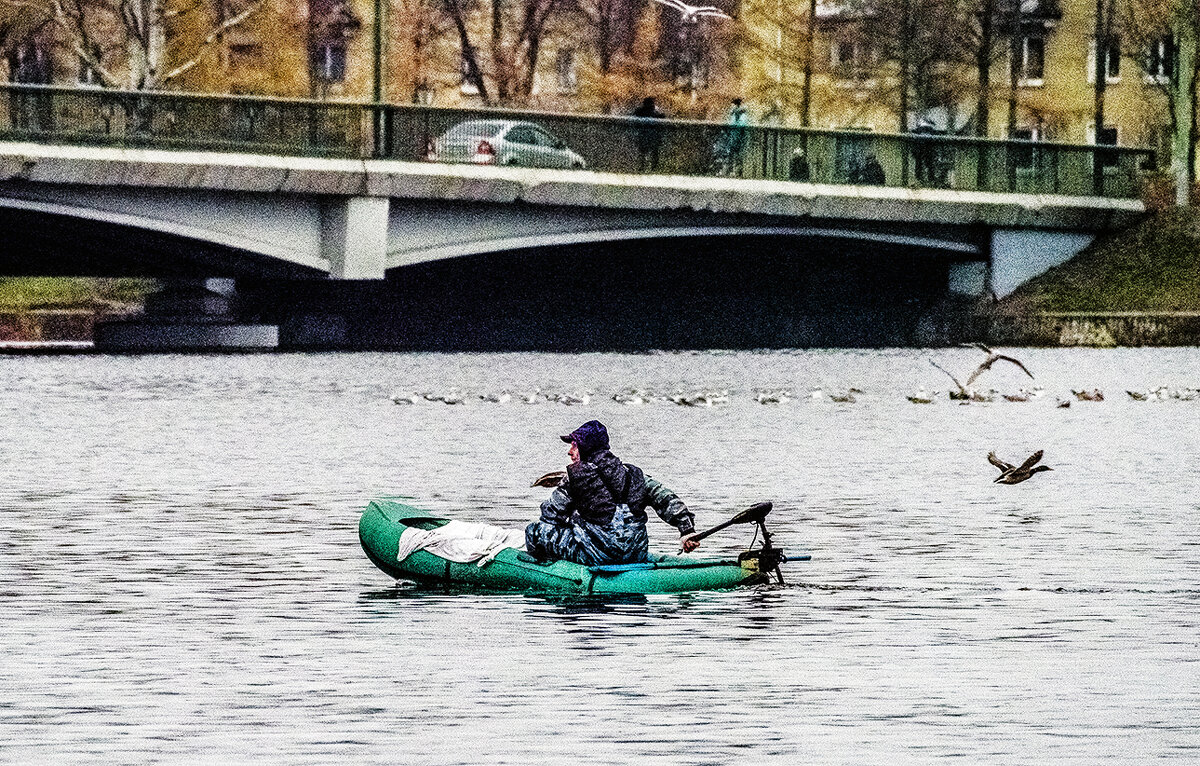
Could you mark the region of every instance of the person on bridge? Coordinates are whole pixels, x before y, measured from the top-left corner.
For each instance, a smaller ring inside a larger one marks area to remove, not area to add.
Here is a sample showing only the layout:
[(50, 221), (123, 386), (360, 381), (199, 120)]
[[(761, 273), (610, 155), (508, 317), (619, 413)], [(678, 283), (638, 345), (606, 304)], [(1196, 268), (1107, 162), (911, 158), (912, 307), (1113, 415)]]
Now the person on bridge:
[(811, 179), (811, 170), (809, 166), (804, 148), (801, 147), (794, 150), (789, 163), (789, 180), (797, 182), (809, 182)]
[(727, 119), (728, 127), (722, 133), (715, 149), (717, 157), (717, 173), (723, 176), (742, 175), (743, 155), (747, 141), (747, 126), (749, 122), (749, 111), (743, 106), (741, 98), (733, 98)]
[(694, 516), (676, 495), (660, 483), (645, 475), (640, 468), (623, 462), (610, 451), (607, 430), (599, 421), (591, 420), (560, 439), (570, 444), (568, 454), (571, 460), (566, 475), (541, 506), (540, 518), (525, 528), (527, 552), (540, 560), (562, 559), (590, 566), (644, 562), (648, 560), (647, 506), (652, 506), (659, 517), (679, 531), (683, 550), (689, 553), (700, 544), (690, 538), (694, 531)]
[[(658, 169), (659, 159), (659, 153), (662, 141), (662, 128), (654, 126), (637, 128), (637, 144), (639, 156), (638, 172), (653, 172)], [(660, 120), (664, 118), (665, 114), (657, 108), (655, 98), (648, 95), (639, 107), (633, 111), (632, 115), (638, 118)]]

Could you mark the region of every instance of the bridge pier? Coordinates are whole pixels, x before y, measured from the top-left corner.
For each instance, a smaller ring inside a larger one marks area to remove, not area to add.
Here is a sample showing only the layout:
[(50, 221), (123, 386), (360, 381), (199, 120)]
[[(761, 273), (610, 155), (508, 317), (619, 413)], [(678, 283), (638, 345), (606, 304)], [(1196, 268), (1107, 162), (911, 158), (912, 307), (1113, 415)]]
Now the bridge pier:
[(206, 279), (174, 279), (164, 281), (163, 289), (147, 298), (143, 315), (137, 319), (112, 321), (97, 324), (94, 333), (95, 348), (106, 351), (139, 351), (269, 350), (279, 346), (279, 331), (276, 325), (243, 323), (236, 320), (236, 285), (234, 279), (210, 278)]
[(989, 264), (984, 260), (950, 262), (948, 272), (948, 290), (952, 295), (973, 298), (979, 298), (986, 294), (989, 287), (990, 273)]
[(349, 197), (343, 199), (331, 200), (323, 204), (321, 218), (321, 256), (330, 262), (330, 275), (336, 279), (384, 279), (386, 266), (389, 208), (389, 199), (385, 197)]
[(991, 263), (990, 288), (998, 298), (1005, 298), (1027, 281), (1073, 258), (1096, 239), (1096, 234), (1032, 229), (1012, 229), (996, 228), (991, 235)]

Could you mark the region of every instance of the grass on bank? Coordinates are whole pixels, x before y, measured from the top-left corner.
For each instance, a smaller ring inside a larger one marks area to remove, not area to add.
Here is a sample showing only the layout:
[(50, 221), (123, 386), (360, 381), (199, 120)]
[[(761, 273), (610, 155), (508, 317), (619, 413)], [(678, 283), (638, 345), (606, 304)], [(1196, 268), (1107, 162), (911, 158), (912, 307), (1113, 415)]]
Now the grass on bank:
[(0, 312), (19, 312), (41, 309), (89, 309), (128, 306), (141, 304), (147, 294), (157, 289), (156, 280), (127, 278), (116, 279), (23, 277), (19, 278), (0, 278)]
[(1187, 207), (1158, 213), (1124, 231), (1100, 238), (1073, 259), (1029, 281), (1001, 302), (998, 307), (1005, 313), (1031, 314), (1048, 311), (1138, 311), (1155, 312), (1200, 311), (1200, 211)]

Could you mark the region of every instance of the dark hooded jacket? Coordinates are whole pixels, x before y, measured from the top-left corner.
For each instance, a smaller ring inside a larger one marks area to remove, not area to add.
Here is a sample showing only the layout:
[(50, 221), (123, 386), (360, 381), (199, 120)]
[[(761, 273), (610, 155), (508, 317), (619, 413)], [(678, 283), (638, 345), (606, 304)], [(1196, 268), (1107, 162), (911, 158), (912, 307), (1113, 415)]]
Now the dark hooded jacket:
[(567, 476), (542, 505), (540, 519), (527, 527), (527, 546), (531, 554), (543, 558), (561, 558), (589, 565), (645, 561), (648, 556), (648, 541), (645, 526), (647, 520), (646, 507), (651, 505), (659, 517), (679, 530), (681, 536), (694, 532), (694, 517), (681, 500), (662, 484), (647, 476), (636, 466), (624, 463), (607, 449), (603, 449), (568, 467)]
[(622, 463), (611, 451), (603, 450), (590, 456), (587, 462), (582, 461), (568, 466), (567, 473), (575, 509), (583, 520), (595, 524), (609, 524), (618, 504), (627, 504), (635, 515), (640, 514), (640, 522), (645, 524), (646, 487), (645, 476), (639, 467)]

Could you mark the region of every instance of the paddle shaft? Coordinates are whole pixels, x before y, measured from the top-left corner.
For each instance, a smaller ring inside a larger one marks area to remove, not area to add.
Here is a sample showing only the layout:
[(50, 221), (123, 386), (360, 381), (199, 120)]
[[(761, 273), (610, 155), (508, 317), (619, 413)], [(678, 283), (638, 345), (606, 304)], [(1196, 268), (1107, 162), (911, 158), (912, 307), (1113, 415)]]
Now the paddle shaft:
[(730, 519), (702, 532), (693, 534), (690, 539), (698, 542), (715, 533), (735, 524), (761, 521), (771, 509), (772, 504), (768, 502), (755, 505), (739, 513)]

